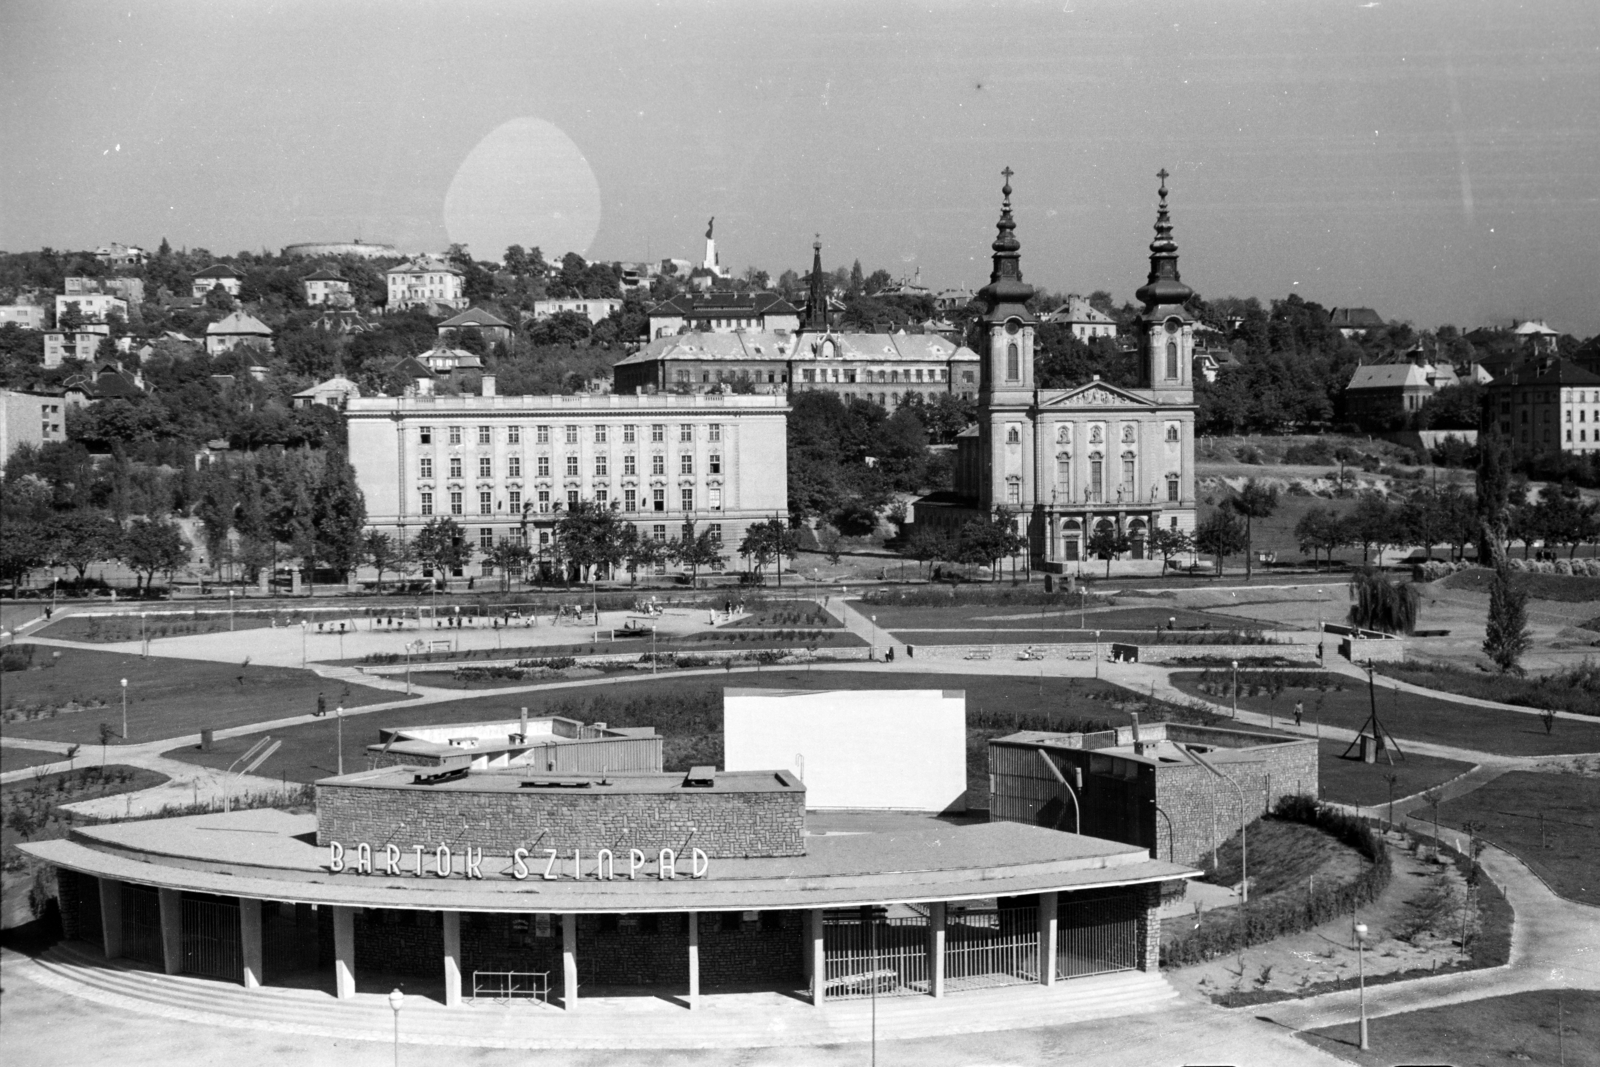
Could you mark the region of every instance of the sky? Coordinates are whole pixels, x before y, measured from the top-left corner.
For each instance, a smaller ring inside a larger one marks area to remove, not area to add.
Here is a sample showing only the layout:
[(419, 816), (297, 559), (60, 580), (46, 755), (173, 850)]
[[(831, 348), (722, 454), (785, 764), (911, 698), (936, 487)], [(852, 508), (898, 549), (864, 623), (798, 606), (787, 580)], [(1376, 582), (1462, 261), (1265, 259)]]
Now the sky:
[(724, 266), (807, 270), (813, 234), (821, 234), (828, 269), (856, 261), (939, 288), (985, 283), (1003, 168), (1010, 165), (1025, 279), (1053, 291), (1107, 290), (1128, 300), (1145, 275), (1159, 169), (1167, 169), (1183, 279), (1206, 296), (1304, 297), (1327, 306), (1365, 306), (1425, 328), (1538, 318), (1582, 338), (1600, 332), (1600, 10), (1595, 0), (1091, 2), (562, 2), (97, 2), (2, 0), (0, 21), (0, 250), (92, 248), (108, 242), (203, 247), (222, 253), (359, 237), (422, 252), (463, 240), (480, 259), (497, 259), (510, 243), (604, 259), (700, 259), (711, 216)]

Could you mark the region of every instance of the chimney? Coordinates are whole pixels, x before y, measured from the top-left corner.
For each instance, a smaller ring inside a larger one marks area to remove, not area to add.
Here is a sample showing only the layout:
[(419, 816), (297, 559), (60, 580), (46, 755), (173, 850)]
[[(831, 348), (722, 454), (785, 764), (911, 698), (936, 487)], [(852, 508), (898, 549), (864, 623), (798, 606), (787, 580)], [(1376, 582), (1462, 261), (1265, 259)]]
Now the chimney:
[(526, 742), (528, 738), (528, 707), (520, 707), (520, 737), (523, 742)]
[(1138, 713), (1131, 711), (1133, 746), (1135, 754), (1139, 755), (1143, 755), (1144, 751), (1144, 746), (1140, 739)]

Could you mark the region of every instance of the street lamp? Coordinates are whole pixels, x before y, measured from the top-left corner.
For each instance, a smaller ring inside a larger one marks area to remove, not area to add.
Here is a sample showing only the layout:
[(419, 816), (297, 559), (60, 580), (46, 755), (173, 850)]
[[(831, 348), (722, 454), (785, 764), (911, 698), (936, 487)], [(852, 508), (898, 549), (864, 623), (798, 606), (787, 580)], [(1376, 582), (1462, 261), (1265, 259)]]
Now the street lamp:
[(125, 741), (128, 737), (127, 714), (127, 692), (128, 680), (123, 677), (120, 681), (122, 696), (122, 735)]
[(399, 1065), (398, 1040), (398, 1019), (405, 998), (401, 990), (396, 988), (388, 995), (387, 1000), (394, 1014), (394, 1061), (395, 1067)]
[(871, 648), (869, 652), (869, 659), (875, 660), (876, 626), (876, 617), (874, 613), (870, 618), (873, 625), (872, 633)]
[(1369, 1050), (1368, 1028), (1364, 1000), (1364, 941), (1369, 929), (1364, 923), (1357, 923), (1354, 929), (1357, 942), (1358, 958), (1358, 975), (1359, 991), (1358, 995), (1359, 1013), (1359, 1046), (1361, 1050)]
[(148, 613), (141, 613), (141, 636), (143, 649), (142, 656), (147, 659), (149, 654), (149, 640), (147, 626)]
[(307, 637), (308, 623), (306, 620), (302, 620), (302, 668), (307, 667)]
[(234, 630), (234, 601), (235, 591), (232, 587), (228, 590), (229, 600), (229, 612), (230, 632)]
[(1099, 680), (1100, 674), (1100, 660), (1099, 647), (1101, 635), (1101, 631), (1097, 629), (1094, 633), (1095, 637), (1095, 649), (1094, 653), (1095, 669), (1095, 677)]
[(337, 736), (337, 774), (343, 776), (342, 746), (342, 725), (343, 709), (341, 704), (336, 708)]
[(1232, 715), (1233, 719), (1237, 719), (1238, 674), (1238, 669), (1239, 665), (1237, 659), (1231, 662), (1233, 676), (1232, 691)]

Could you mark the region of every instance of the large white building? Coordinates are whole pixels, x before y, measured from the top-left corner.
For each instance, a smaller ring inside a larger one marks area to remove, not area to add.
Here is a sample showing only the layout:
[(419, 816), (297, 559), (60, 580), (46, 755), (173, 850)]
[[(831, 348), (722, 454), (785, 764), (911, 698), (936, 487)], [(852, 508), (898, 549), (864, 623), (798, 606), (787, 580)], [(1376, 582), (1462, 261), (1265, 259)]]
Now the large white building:
[(48, 443), (65, 441), (64, 401), (60, 396), (46, 396), (0, 389), (0, 471), (14, 453), (22, 445), (30, 445), (36, 448)]
[(686, 520), (719, 536), (732, 554), (751, 524), (787, 515), (786, 401), (776, 396), (583, 395), (499, 396), (492, 376), (484, 376), (483, 395), (350, 398), (345, 408), (350, 457), (366, 502), (369, 524), (404, 539), (435, 517), (452, 518), (468, 532), (472, 545), (484, 549), (505, 538), (525, 539), (536, 551), (547, 546), (562, 510), (581, 500), (614, 507), (643, 534), (663, 542), (681, 537)]
[(1193, 291), (1180, 281), (1163, 171), (1148, 281), (1136, 294), (1145, 306), (1134, 327), (1142, 357), (1140, 383), (1130, 389), (1095, 380), (1066, 389), (1041, 391), (1034, 380), (1034, 318), (1025, 305), (1035, 291), (1022, 280), (1008, 174), (989, 284), (979, 292), (981, 347), (978, 426), (959, 437), (953, 494), (939, 494), (917, 504), (917, 524), (954, 528), (972, 518), (1008, 512), (1028, 539), (1033, 563), (1049, 571), (1076, 569), (1086, 557), (1089, 539), (1096, 530), (1116, 530), (1129, 539), (1134, 560), (1148, 557), (1150, 532), (1159, 525), (1192, 532), (1195, 525), (1193, 350), (1196, 321), (1183, 307)]
[(387, 306), (392, 310), (436, 304), (458, 309), (468, 306), (464, 294), (464, 277), (460, 270), (444, 260), (428, 256), (423, 256), (389, 269), (386, 273), (388, 292)]

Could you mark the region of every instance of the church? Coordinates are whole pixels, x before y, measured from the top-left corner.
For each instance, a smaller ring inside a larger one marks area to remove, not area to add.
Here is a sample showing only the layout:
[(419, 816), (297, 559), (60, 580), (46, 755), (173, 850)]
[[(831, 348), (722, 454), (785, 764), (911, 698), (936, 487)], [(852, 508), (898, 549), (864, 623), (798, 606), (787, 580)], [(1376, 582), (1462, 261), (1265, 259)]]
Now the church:
[(1004, 513), (1014, 517), (1019, 535), (1027, 538), (1032, 565), (1050, 573), (1076, 572), (1089, 555), (1088, 544), (1095, 531), (1113, 531), (1125, 535), (1132, 560), (1151, 559), (1150, 538), (1157, 527), (1193, 532), (1196, 523), (1193, 358), (1195, 320), (1183, 306), (1194, 291), (1181, 282), (1167, 203), (1166, 171), (1162, 171), (1148, 282), (1135, 294), (1144, 305), (1132, 332), (1141, 355), (1139, 385), (1128, 389), (1096, 380), (1060, 390), (1039, 389), (1034, 376), (1036, 318), (1026, 305), (1036, 290), (1022, 280), (1008, 167), (989, 283), (976, 295), (982, 309), (976, 324), (980, 357), (977, 424), (958, 438), (953, 493), (938, 493), (916, 503), (916, 524), (954, 534), (964, 522)]

